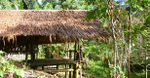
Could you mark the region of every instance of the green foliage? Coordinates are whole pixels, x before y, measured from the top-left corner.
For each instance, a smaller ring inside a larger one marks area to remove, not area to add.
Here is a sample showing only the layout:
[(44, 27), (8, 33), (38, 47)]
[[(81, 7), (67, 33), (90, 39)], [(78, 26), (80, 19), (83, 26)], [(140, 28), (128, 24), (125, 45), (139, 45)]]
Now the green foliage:
[(124, 34), (129, 35), (131, 35), (132, 39), (133, 40), (138, 38), (138, 35), (141, 35), (146, 37), (147, 35), (147, 30), (148, 30), (147, 26), (142, 26), (142, 24), (133, 24), (132, 28), (132, 32), (127, 31), (129, 30), (124, 30)]
[(89, 9), (88, 5), (86, 5), (84, 0), (67, 0), (63, 2), (62, 5), (64, 9), (73, 9), (82, 10)]
[[(125, 4), (123, 5), (118, 4), (121, 2), (115, 1), (112, 2), (117, 4), (114, 4), (113, 9), (110, 14), (108, 11), (109, 11), (108, 8), (112, 8), (112, 6), (110, 5), (108, 5), (108, 1), (106, 0), (85, 0), (88, 5), (92, 5), (95, 7), (90, 11), (88, 12), (87, 16), (87, 20), (99, 18), (101, 20), (99, 21), (103, 23), (103, 25), (101, 26), (111, 28), (112, 26), (111, 24), (110, 26), (111, 19), (112, 18), (108, 16), (113, 12), (113, 18), (114, 28), (115, 34), (117, 37), (117, 45), (120, 45), (121, 43), (121, 46), (117, 47), (117, 51), (118, 50), (120, 54), (126, 51), (126, 49), (128, 45), (126, 44), (128, 41), (129, 40), (127, 36), (131, 36), (132, 38), (132, 44), (137, 43), (136, 40), (137, 39), (139, 39), (139, 36), (146, 37), (148, 34), (147, 35), (149, 22), (148, 5), (149, 5), (148, 2), (150, 1), (146, 0), (141, 0), (143, 1), (135, 0), (124, 0)], [(130, 33), (128, 27), (129, 26), (128, 22), (129, 22), (128, 18), (129, 12), (129, 6), (131, 6), (132, 4), (132, 13), (131, 11), (132, 18), (136, 19), (140, 19), (140, 22), (134, 22), (137, 21), (132, 19), (132, 24), (131, 26), (132, 30)], [(120, 78), (125, 78), (125, 73), (127, 72), (122, 72), (120, 67), (111, 66), (112, 69), (110, 69), (111, 73), (111, 77), (112, 75), (113, 77), (117, 70), (122, 77)], [(93, 52), (99, 52), (98, 50), (102, 49), (96, 45), (97, 48), (94, 47), (96, 46), (89, 47), (93, 53), (92, 56), (94, 59), (94, 60), (99, 58), (95, 58), (94, 56), (98, 55), (101, 55)], [(124, 34), (125, 34), (123, 38), (125, 38), (123, 42), (121, 38), (122, 37), (121, 34), (117, 31), (122, 31), (123, 29)], [(124, 56), (117, 55), (117, 57), (124, 57), (125, 54), (121, 54)], [(135, 48), (134, 46), (131, 52), (134, 52)], [(122, 50), (122, 52), (119, 48), (119, 47), (123, 47)], [(111, 35), (112, 34), (112, 30), (110, 30)], [(147, 16), (147, 18), (146, 19), (143, 17)], [(101, 54), (103, 55), (104, 58), (105, 56), (105, 54)], [(143, 20), (146, 20), (144, 23)], [(119, 23), (115, 22), (118, 21), (119, 21)], [(107, 48), (107, 49), (111, 49), (112, 47), (111, 48)], [(120, 59), (116, 60), (119, 61), (120, 61)], [(115, 43), (111, 43), (109, 44), (113, 44)], [(110, 57), (111, 59), (114, 57)], [(111, 0), (110, 0), (111, 2), (113, 1)], [(120, 27), (117, 26), (121, 25), (120, 26)], [(113, 51), (109, 52), (110, 53)], [(135, 55), (130, 55), (133, 56)], [(145, 22), (145, 26), (144, 24)], [(109, 26), (111, 27), (108, 27)], [(122, 41), (119, 41), (120, 40)], [(139, 48), (138, 49), (139, 51)], [(141, 53), (141, 50), (140, 51)]]
[[(148, 28), (149, 26), (150, 28), (150, 15), (148, 14), (149, 8), (149, 0), (141, 0), (143, 1), (135, 0), (130, 0), (132, 1), (130, 4), (129, 0), (125, 0), (125, 5), (120, 8), (119, 7), (119, 1), (116, 2), (114, 1), (115, 4), (113, 12), (114, 12), (114, 18), (121, 17), (120, 21), (119, 21), (122, 26), (121, 27), (125, 30), (123, 30), (125, 35), (131, 35), (132, 37), (133, 44), (136, 45), (136, 43), (137, 43), (135, 39), (138, 39), (138, 36), (141, 35), (144, 37), (148, 35), (149, 34), (145, 34), (149, 31)], [(105, 27), (110, 28), (108, 27), (110, 20), (110, 18), (108, 16), (108, 0), (42, 0), (42, 4), (39, 4), (38, 0), (24, 0), (26, 5), (27, 5), (27, 9), (44, 9), (48, 10), (51, 9), (64, 10), (62, 9), (69, 10), (90, 10), (87, 14), (87, 20), (99, 18), (101, 23), (102, 23), (103, 27)], [(108, 44), (98, 41), (90, 41), (90, 40), (86, 42), (88, 44), (84, 44), (84, 48), (83, 52), (85, 55), (88, 60), (89, 58), (89, 62), (88, 62), (91, 68), (90, 70), (86, 70), (85, 72), (90, 73), (94, 75), (99, 78), (110, 77), (114, 76), (115, 72), (117, 71), (121, 76), (121, 78), (125, 78), (125, 74), (118, 65), (116, 67), (112, 65), (110, 66), (112, 67), (108, 68), (106, 63), (105, 62), (106, 59), (109, 59), (111, 63), (113, 58), (112, 46), (113, 48), (112, 43)], [(23, 77), (23, 71), (19, 69), (18, 68), (17, 70), (12, 61), (10, 61), (6, 58), (5, 58), (1, 56), (6, 52), (0, 51), (0, 76), (4, 78), (4, 74), (8, 71), (14, 73), (14, 77)], [(57, 55), (57, 53), (58, 51), (60, 55), (65, 55), (64, 46), (63, 44), (51, 44), (53, 45), (49, 45), (39, 46), (39, 55), (41, 55), (40, 57), (44, 58), (44, 56), (48, 57), (52, 57), (52, 55)], [(22, 0), (0, 0), (0, 9), (24, 9), (24, 4), (23, 4)], [(129, 9), (128, 5), (131, 4), (132, 4), (132, 17), (139, 19), (144, 19), (144, 22), (138, 22), (134, 24), (132, 24), (132, 32), (130, 32), (127, 30), (128, 22), (128, 13)], [(133, 47), (132, 52), (135, 52), (142, 53), (139, 49), (138, 47)], [(140, 77), (144, 77), (144, 72), (145, 74), (144, 70), (143, 73), (136, 73), (136, 78)], [(148, 40), (145, 41), (147, 48), (150, 44), (150, 41)], [(117, 9), (120, 9), (120, 17), (117, 11)], [(118, 46), (118, 48), (121, 47), (125, 47), (123, 46)], [(136, 56), (133, 54), (131, 54), (131, 56)], [(109, 70), (111, 74), (109, 77)], [(116, 27), (116, 32), (117, 30), (117, 25)], [(121, 42), (116, 44), (121, 44)], [(116, 71), (114, 70), (115, 68), (116, 70)], [(51, 53), (46, 53), (49, 52)], [(135, 77), (134, 75), (133, 78)]]
[[(132, 72), (131, 74), (131, 78), (146, 78), (145, 75), (145, 70), (141, 70), (143, 71), (140, 73), (136, 72)], [(150, 72), (148, 70), (148, 77), (150, 77), (150, 73), (149, 75)]]
[(47, 9), (45, 10), (50, 9), (54, 9), (58, 10), (67, 9), (84, 10), (86, 9), (87, 10), (92, 8), (92, 6), (86, 5), (84, 0), (42, 0), (42, 4), (39, 4), (38, 0), (24, 0), (24, 4), (22, 1), (23, 0), (0, 0), (0, 9), (18, 9), (16, 10), (21, 9), (26, 9), (24, 8), (26, 5), (27, 9), (38, 9), (36, 10), (41, 9)]
[(18, 4), (19, 4), (19, 9), (24, 9), (23, 4), (20, 0)]
[(0, 77), (4, 77), (4, 73), (1, 69), (0, 72)]
[(52, 3), (46, 3), (46, 4), (43, 9), (53, 9), (53, 7)]
[(93, 75), (98, 78), (110, 78), (109, 73), (109, 68), (106, 67), (104, 62), (102, 61), (88, 61), (89, 67), (90, 65), (90, 70), (84, 70), (84, 72), (89, 73)]
[(65, 54), (65, 50), (64, 52), (65, 45), (63, 44), (53, 44), (49, 45), (40, 45), (39, 48), (39, 55), (42, 55), (38, 57), (43, 58), (50, 58), (61, 57), (62, 55), (62, 58)]
[(12, 9), (12, 5), (11, 7), (12, 3), (10, 2), (9, 1), (9, 0), (0, 0), (0, 9)]
[[(109, 58), (112, 58), (112, 49), (111, 51), (112, 46), (108, 44), (101, 42), (97, 40), (98, 41), (92, 41), (90, 40), (86, 42), (83, 42), (87, 44), (84, 44), (84, 47), (83, 52), (85, 56), (85, 58), (89, 60), (88, 62), (90, 69), (91, 70), (84, 70), (84, 72), (91, 74), (97, 77), (98, 78), (110, 78), (109, 71), (110, 71), (108, 66), (107, 61)], [(111, 61), (110, 59), (109, 61)]]
[[(125, 75), (125, 74), (122, 70), (120, 66), (118, 66), (110, 65), (110, 72), (111, 78), (114, 78), (115, 75), (121, 75), (118, 77), (123, 78), (127, 78)], [(116, 74), (116, 72), (117, 72), (117, 73)]]
[[(86, 9), (87, 10), (91, 8), (91, 6), (86, 5), (84, 0), (48, 0), (50, 1), (46, 0), (43, 0), (42, 3), (44, 4), (41, 4), (45, 7), (44, 8), (48, 6), (46, 5), (51, 4), (53, 5), (49, 8), (52, 9), (51, 8), (58, 10), (66, 9), (69, 10), (85, 10)], [(48, 8), (47, 8), (47, 9), (48, 9)]]
[(150, 15), (148, 15), (147, 14), (145, 23), (141, 23), (133, 24), (132, 26), (132, 30), (130, 33), (128, 30), (124, 30), (124, 34), (129, 35), (133, 36), (132, 37), (132, 40), (137, 39), (139, 34), (140, 35), (141, 35), (145, 37), (147, 36), (148, 29), (150, 26)]
[(23, 6), (23, 4), (21, 0), (0, 0), (0, 9), (8, 9), (6, 10), (13, 9), (18, 9), (16, 10), (20, 9), (24, 9)]
[(39, 3), (35, 1), (33, 5), (33, 9), (37, 10), (41, 9), (39, 4), (37, 4)]
[(150, 15), (149, 13), (146, 17), (145, 25), (148, 27), (150, 27)]
[(90, 19), (94, 19), (99, 18), (101, 22), (103, 25), (107, 23), (104, 23), (109, 20), (109, 19), (106, 12), (107, 12), (107, 7), (108, 5), (106, 0), (85, 0), (88, 5), (92, 5), (93, 7), (93, 8), (89, 10), (92, 10), (88, 12), (87, 14), (87, 18), (88, 22)]
[(17, 78), (23, 78), (24, 75), (22, 70), (20, 69), (16, 69), (16, 71), (14, 73), (14, 77)]
[(0, 51), (0, 77), (4, 77), (6, 72), (7, 74), (8, 72), (13, 73), (13, 74), (15, 78), (20, 78), (24, 77), (24, 74), (22, 70), (18, 69), (16, 69), (18, 68), (14, 66), (14, 62), (9, 60), (5, 57), (1, 56), (6, 53), (4, 51)]
[(105, 58), (109, 58), (109, 55), (113, 54), (112, 53), (112, 49), (111, 51), (112, 46), (108, 44), (98, 41), (93, 41), (89, 40), (88, 43), (87, 41), (85, 45), (84, 43), (84, 48), (83, 52), (85, 55), (87, 57), (91, 60), (97, 61), (100, 60), (104, 60)]
[(3, 51), (0, 51), (0, 55), (2, 56), (3, 54), (7, 54)]

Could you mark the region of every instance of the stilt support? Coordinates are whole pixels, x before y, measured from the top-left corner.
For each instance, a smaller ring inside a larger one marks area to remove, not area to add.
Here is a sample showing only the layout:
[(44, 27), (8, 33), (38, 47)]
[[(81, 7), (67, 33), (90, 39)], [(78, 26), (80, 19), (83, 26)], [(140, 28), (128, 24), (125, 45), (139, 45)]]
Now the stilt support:
[(73, 78), (78, 78), (78, 63), (77, 63), (75, 64), (74, 65), (74, 69), (73, 74)]

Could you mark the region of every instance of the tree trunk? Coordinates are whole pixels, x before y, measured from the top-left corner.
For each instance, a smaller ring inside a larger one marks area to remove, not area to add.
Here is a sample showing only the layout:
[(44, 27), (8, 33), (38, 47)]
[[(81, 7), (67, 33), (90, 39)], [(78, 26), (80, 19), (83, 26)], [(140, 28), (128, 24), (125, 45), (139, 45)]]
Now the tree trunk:
[[(132, 48), (131, 43), (131, 34), (129, 34), (128, 37), (128, 78), (130, 78), (130, 58), (131, 46)], [(130, 0), (129, 5), (130, 6), (129, 9), (129, 24), (128, 31), (131, 32), (131, 24), (132, 20), (131, 15), (131, 6), (132, 8), (131, 0)]]
[(114, 4), (113, 6), (113, 0), (112, 0), (111, 5), (111, 10), (110, 8), (111, 14), (111, 23), (112, 29), (113, 41), (113, 45), (114, 57), (114, 65), (116, 66), (117, 62), (116, 55), (116, 50), (117, 52), (116, 48), (117, 50), (116, 38), (115, 31), (115, 27), (113, 17), (113, 8)]
[[(148, 78), (148, 73), (147, 75), (148, 70), (147, 69), (148, 65), (147, 60), (147, 54), (148, 50), (147, 52), (148, 48), (147, 50), (147, 44), (143, 44), (146, 45), (145, 58), (145, 77)], [(144, 43), (146, 41), (144, 38)]]

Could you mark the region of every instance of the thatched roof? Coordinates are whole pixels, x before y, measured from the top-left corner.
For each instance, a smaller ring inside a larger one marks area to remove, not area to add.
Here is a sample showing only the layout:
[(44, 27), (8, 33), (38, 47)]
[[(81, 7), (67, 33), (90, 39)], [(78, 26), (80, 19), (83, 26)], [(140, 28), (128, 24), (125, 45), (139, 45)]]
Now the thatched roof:
[(86, 11), (81, 11), (75, 10), (77, 11), (72, 11), (66, 10), (68, 11), (52, 10), (1, 10), (0, 13), (0, 37), (4, 37), (13, 38), (17, 36), (47, 36), (54, 37), (56, 36), (60, 38), (66, 39), (70, 38), (74, 39), (81, 38), (95, 38), (106, 39), (104, 38), (108, 37), (108, 33), (106, 31), (102, 31), (97, 27), (101, 24), (97, 21), (99, 20), (92, 20), (88, 22), (86, 21), (84, 21), (84, 19), (86, 15)]

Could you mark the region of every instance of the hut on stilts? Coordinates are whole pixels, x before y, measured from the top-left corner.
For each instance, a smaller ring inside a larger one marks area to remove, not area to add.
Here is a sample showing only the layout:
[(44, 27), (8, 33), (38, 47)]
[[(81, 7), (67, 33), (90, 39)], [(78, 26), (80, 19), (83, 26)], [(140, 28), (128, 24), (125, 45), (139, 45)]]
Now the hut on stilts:
[[(28, 54), (28, 53), (31, 54), (31, 62), (33, 67), (37, 66), (66, 64), (70, 64), (70, 68), (73, 67), (73, 78), (77, 78), (77, 72), (78, 64), (75, 60), (71, 61), (71, 60), (58, 59), (52, 60), (54, 59), (45, 60), (37, 59), (35, 53), (37, 52), (39, 43), (40, 44), (51, 44), (60, 43), (73, 42), (78, 43), (79, 39), (83, 39), (94, 38), (106, 40), (107, 39), (109, 35), (107, 31), (101, 30), (99, 28), (100, 23), (99, 23), (98, 19), (89, 21), (85, 21), (86, 13), (88, 11), (80, 10), (32, 10), (1, 10), (0, 13), (0, 50), (3, 50), (9, 53), (15, 53), (20, 52)], [(76, 45), (74, 51), (77, 52)], [(71, 78), (72, 75), (68, 76)]]

